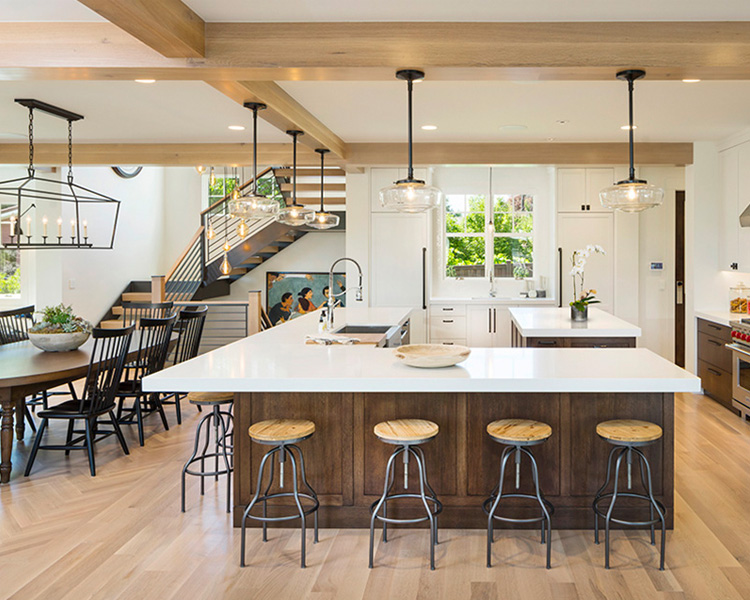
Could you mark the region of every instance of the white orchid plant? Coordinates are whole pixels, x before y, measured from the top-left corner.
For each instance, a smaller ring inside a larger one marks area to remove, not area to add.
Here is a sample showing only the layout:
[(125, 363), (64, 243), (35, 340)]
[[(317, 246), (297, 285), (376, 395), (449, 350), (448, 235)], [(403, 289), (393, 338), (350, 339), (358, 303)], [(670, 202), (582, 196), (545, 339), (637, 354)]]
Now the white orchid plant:
[(570, 273), (573, 279), (573, 293), (574, 299), (570, 302), (570, 306), (574, 307), (577, 311), (583, 312), (589, 304), (601, 303), (595, 296), (596, 289), (584, 289), (584, 282), (585, 266), (588, 258), (595, 254), (607, 255), (605, 251), (601, 246), (588, 244), (585, 248), (574, 251), (571, 258), (572, 266)]

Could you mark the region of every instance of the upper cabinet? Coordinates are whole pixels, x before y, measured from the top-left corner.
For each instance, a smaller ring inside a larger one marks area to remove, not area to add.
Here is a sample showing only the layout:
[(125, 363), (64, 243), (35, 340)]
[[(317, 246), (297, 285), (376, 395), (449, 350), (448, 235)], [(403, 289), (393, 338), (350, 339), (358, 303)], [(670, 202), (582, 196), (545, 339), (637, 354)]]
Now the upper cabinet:
[(740, 227), (739, 218), (741, 214), (750, 203), (750, 141), (723, 151), (719, 153), (720, 169), (721, 201), (721, 239), (719, 251), (719, 269), (746, 272), (750, 272), (750, 228)]
[(599, 199), (599, 192), (604, 188), (612, 185), (615, 181), (615, 169), (610, 167), (599, 167), (595, 168), (557, 168), (557, 206), (558, 212), (612, 212), (608, 209), (603, 207)]

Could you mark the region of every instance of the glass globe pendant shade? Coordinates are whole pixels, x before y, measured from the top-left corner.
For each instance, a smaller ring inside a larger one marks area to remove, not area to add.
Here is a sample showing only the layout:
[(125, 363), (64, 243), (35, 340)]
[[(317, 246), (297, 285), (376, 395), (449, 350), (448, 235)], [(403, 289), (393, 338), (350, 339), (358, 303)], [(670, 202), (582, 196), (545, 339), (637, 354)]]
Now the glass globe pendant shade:
[(333, 228), (339, 225), (340, 217), (336, 214), (320, 211), (322, 212), (314, 212), (306, 217), (306, 225), (312, 228), (322, 230)]
[(239, 197), (237, 200), (230, 201), (230, 214), (235, 217), (246, 219), (273, 217), (279, 212), (280, 206), (277, 200), (263, 196), (252, 194)]
[(433, 186), (429, 186), (419, 180), (401, 180), (388, 187), (382, 189), (379, 194), (381, 205), (386, 208), (393, 208), (401, 212), (410, 213), (418, 213), (438, 207), (444, 198), (441, 190)]
[(631, 213), (635, 213), (662, 205), (664, 194), (664, 190), (644, 181), (638, 180), (629, 181), (625, 180), (617, 183), (605, 189), (600, 192), (600, 201), (604, 207)]
[(308, 215), (313, 215), (315, 211), (312, 209), (297, 204), (293, 204), (279, 211), (276, 220), (282, 224), (297, 227), (303, 226), (307, 224)]
[(248, 235), (249, 229), (244, 219), (240, 219), (240, 221), (237, 225), (236, 232), (239, 237), (244, 239)]

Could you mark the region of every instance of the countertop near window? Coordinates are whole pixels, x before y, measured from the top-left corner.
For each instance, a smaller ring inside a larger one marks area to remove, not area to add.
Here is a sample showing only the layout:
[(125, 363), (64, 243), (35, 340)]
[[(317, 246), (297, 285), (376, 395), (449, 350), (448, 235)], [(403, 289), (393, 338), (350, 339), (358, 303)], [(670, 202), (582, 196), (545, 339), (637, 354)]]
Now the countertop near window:
[[(700, 379), (646, 349), (610, 349), (606, 351), (584, 348), (474, 348), (466, 361), (454, 367), (439, 369), (416, 369), (402, 364), (390, 349), (380, 349), (369, 346), (313, 346), (304, 344), (304, 335), (316, 332), (318, 315), (313, 313), (218, 349), (145, 378), (143, 383), (145, 391), (314, 392), (490, 392), (566, 393), (695, 392), (700, 391)], [(366, 309), (357, 315), (354, 309), (338, 309), (336, 316), (338, 324), (368, 322), (374, 324), (395, 322), (409, 314), (409, 309)]]
[(594, 307), (588, 307), (588, 320), (584, 322), (576, 322), (571, 320), (570, 306), (561, 308), (553, 307), (513, 307), (509, 309), (511, 318), (521, 335), (526, 338), (553, 337), (567, 338), (574, 337), (623, 337), (632, 338), (641, 336), (641, 329), (609, 313)]
[(744, 318), (750, 318), (750, 315), (738, 313), (730, 313), (729, 311), (709, 310), (704, 311), (695, 311), (695, 317), (709, 321), (724, 326), (731, 327), (731, 321), (738, 321)]
[(487, 304), (510, 305), (526, 305), (555, 306), (557, 303), (554, 298), (536, 298), (514, 297), (494, 297), (486, 296), (484, 297), (434, 297), (430, 298), (430, 304)]

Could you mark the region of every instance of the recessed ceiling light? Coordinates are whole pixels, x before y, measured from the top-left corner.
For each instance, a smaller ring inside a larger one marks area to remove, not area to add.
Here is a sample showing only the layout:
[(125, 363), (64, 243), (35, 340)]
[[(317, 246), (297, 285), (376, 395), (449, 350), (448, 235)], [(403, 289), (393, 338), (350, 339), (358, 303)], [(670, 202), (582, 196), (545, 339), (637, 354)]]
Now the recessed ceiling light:
[(549, 142), (555, 141), (555, 138), (553, 137), (548, 137), (547, 140)]
[(245, 127), (241, 125), (232, 125), (228, 126), (228, 129), (235, 131), (241, 131), (245, 130)]
[(157, 80), (153, 79), (135, 79), (135, 82), (147, 84), (153, 83)]
[(569, 123), (569, 121), (567, 120), (562, 119), (556, 121), (556, 124), (561, 125), (565, 125)]
[(502, 125), (499, 129), (503, 131), (522, 131), (527, 129), (527, 125), (510, 124), (508, 125)]
[(437, 126), (435, 125), (425, 125), (421, 126), (422, 131), (423, 130), (431, 131), (437, 129)]
[(682, 82), (687, 83), (696, 83), (702, 81), (699, 79), (682, 79)]
[[(630, 128), (630, 126), (628, 125), (624, 125), (619, 128), (622, 130), (629, 130)], [(637, 129), (638, 127), (637, 125), (633, 125), (633, 129)]]

